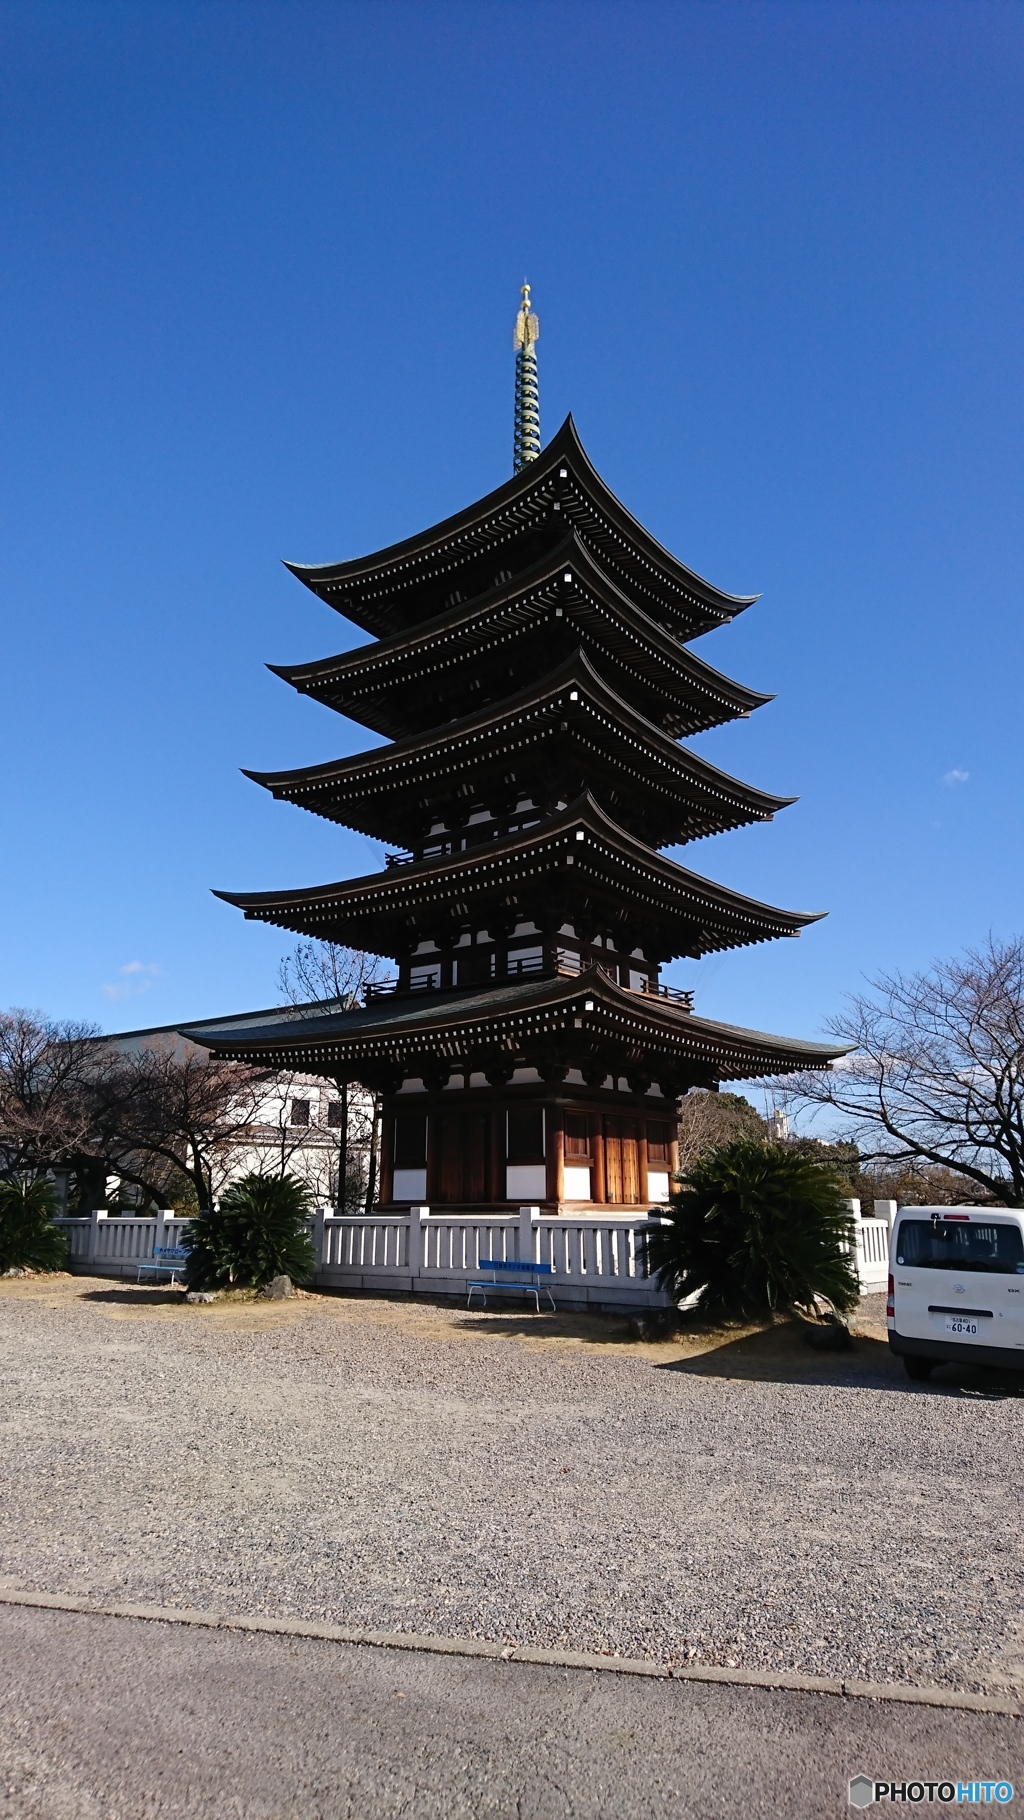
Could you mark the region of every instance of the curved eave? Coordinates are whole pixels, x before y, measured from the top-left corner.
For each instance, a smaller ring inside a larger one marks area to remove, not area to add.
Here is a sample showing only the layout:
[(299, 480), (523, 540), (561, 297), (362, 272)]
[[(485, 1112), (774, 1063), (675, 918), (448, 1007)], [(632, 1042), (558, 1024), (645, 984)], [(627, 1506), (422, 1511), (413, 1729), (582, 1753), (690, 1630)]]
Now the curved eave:
[[(333, 906), (336, 916), (353, 922), (372, 916), (380, 926), (383, 919), (421, 911), (431, 903), (464, 899), (518, 884), (517, 868), (535, 890), (538, 877), (582, 862), (572, 877), (575, 890), (589, 855), (579, 853), (577, 842), (590, 836), (603, 847), (607, 874), (594, 888), (628, 890), (623, 868), (631, 875), (635, 899), (654, 920), (675, 920), (699, 931), (701, 954), (797, 935), (827, 913), (790, 912), (748, 898), (677, 865), (618, 826), (587, 793), (563, 812), (531, 829), (456, 855), (427, 859), (387, 871), (297, 891), (249, 893), (213, 892), (252, 919), (267, 921), (301, 934), (314, 934), (325, 925)], [(654, 888), (660, 886), (663, 894), (659, 903)]]
[(242, 773), (274, 795), (343, 825), (362, 826), (346, 819), (344, 793), (371, 779), (377, 789), (385, 787), (389, 776), (400, 777), (403, 772), (412, 788), (411, 768), (426, 761), (434, 768), (459, 768), (458, 748), (462, 747), (476, 767), (482, 758), (478, 743), (484, 733), (512, 732), (512, 724), (548, 710), (573, 686), (623, 729), (623, 738), (642, 746), (674, 776), (683, 800), (688, 784), (722, 808), (721, 829), (769, 818), (798, 799), (771, 795), (734, 778), (676, 742), (637, 711), (604, 681), (581, 648), (566, 663), (517, 694), (443, 727), (339, 760), (272, 774), (247, 770)]
[(585, 452), (570, 414), (537, 460), (477, 502), (418, 534), (363, 557), (341, 562), (312, 565), (286, 561), (283, 566), (337, 611), (348, 614), (347, 601), (330, 598), (342, 587), (350, 604), (361, 586), (382, 584), (390, 570), (401, 574), (414, 564), (428, 574), (437, 570), (451, 545), (527, 499), (555, 477), (559, 464), (571, 465), (597, 510), (603, 511), (618, 531), (664, 579), (671, 590), (681, 588), (696, 598), (711, 615), (711, 623), (726, 623), (757, 600), (759, 595), (739, 596), (721, 590), (677, 559), (633, 516), (601, 478)]
[(334, 656), (303, 664), (266, 666), (299, 692), (321, 696), (373, 667), (429, 653), (434, 646), (543, 587), (557, 585), (567, 568), (576, 574), (580, 586), (591, 589), (603, 606), (621, 620), (632, 636), (647, 643), (683, 683), (727, 711), (723, 718), (746, 715), (774, 699), (773, 695), (752, 690), (717, 671), (654, 620), (619, 588), (576, 533), (570, 533), (559, 545), (524, 573), (415, 627)]
[(827, 1067), (848, 1050), (714, 1022), (660, 1000), (629, 992), (596, 967), (571, 980), (562, 978), (487, 987), (470, 991), (395, 996), (359, 1009), (301, 1020), (291, 1017), (272, 1018), (263, 1028), (209, 1025), (184, 1029), (181, 1034), (225, 1059), (243, 1060), (274, 1068), (288, 1066), (326, 1075), (351, 1065), (353, 1055), (368, 1063), (403, 1054), (411, 1069), (417, 1057), (456, 1059), (478, 1047), (513, 1040), (528, 1043), (568, 1035), (585, 1044), (615, 1044), (625, 1037), (670, 1063), (693, 1062), (707, 1069), (712, 1077), (731, 1079)]

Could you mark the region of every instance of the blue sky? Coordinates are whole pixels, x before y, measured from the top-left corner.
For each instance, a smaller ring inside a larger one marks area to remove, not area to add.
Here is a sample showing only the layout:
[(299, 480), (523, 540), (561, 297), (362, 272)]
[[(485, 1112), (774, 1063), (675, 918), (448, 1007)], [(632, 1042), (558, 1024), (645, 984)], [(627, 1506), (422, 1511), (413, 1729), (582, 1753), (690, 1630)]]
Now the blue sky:
[(209, 889), (293, 886), (375, 869), (380, 849), (267, 797), (238, 768), (288, 768), (373, 744), (364, 731), (296, 696), (262, 666), (325, 654), (362, 640), (279, 565), (351, 557), (418, 530), (502, 482), (511, 467), (512, 321), (523, 274), (535, 287), (544, 435), (571, 409), (591, 457), (623, 501), (680, 557), (727, 589), (763, 597), (736, 625), (697, 644), (712, 664), (779, 698), (753, 718), (698, 742), (716, 764), (799, 801), (773, 824), (689, 847), (687, 864), (769, 901), (831, 913), (801, 939), (672, 969), (707, 1015), (812, 1038), (847, 991), (878, 968), (911, 967), (1021, 925), (1021, 159), (1024, 14), (1018, 5), (874, 4), (502, 4), (46, 4), (0, 4), (0, 579), (4, 657), (0, 999), (120, 1029), (271, 1004), (285, 935), (246, 924)]

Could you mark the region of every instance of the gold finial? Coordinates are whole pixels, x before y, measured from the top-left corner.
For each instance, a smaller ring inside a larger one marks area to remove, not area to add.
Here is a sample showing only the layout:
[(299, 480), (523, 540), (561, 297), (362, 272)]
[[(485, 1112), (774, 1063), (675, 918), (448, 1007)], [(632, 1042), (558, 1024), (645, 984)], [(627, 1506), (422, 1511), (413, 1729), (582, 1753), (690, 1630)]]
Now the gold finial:
[(539, 318), (531, 311), (529, 283), (524, 279), (521, 289), (521, 306), (517, 314), (514, 332), (514, 351), (519, 352), (527, 351), (539, 337)]

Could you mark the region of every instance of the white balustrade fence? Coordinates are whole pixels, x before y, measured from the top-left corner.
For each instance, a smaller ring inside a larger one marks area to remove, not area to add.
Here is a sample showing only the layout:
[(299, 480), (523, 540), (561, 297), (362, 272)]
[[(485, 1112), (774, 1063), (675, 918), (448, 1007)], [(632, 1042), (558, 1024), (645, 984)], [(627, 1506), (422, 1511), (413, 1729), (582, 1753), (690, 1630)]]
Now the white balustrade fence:
[(314, 1238), (319, 1262), (315, 1280), (318, 1286), (406, 1293), (466, 1295), (468, 1283), (485, 1272), (484, 1260), (544, 1262), (554, 1267), (551, 1289), (559, 1305), (622, 1307), (669, 1306), (671, 1300), (645, 1273), (640, 1232), (650, 1224), (646, 1219), (542, 1218), (538, 1207), (522, 1207), (516, 1215), (432, 1214), (427, 1207), (412, 1207), (408, 1218), (340, 1216), (321, 1209), (316, 1216)]
[(92, 1274), (134, 1278), (139, 1262), (151, 1259), (155, 1250), (181, 1246), (190, 1221), (169, 1211), (143, 1217), (110, 1217), (105, 1210), (96, 1210), (87, 1218), (59, 1218), (52, 1223), (68, 1237), (71, 1267)]
[[(559, 1305), (616, 1308), (669, 1307), (672, 1300), (646, 1272), (643, 1237), (661, 1217), (542, 1217), (538, 1207), (523, 1206), (516, 1215), (432, 1214), (427, 1207), (412, 1207), (408, 1215), (342, 1216), (320, 1208), (310, 1226), (316, 1256), (315, 1287), (465, 1296), (468, 1282), (481, 1275), (483, 1259), (541, 1262), (552, 1266), (551, 1289)], [(147, 1217), (110, 1217), (102, 1209), (87, 1218), (54, 1221), (68, 1235), (72, 1270), (133, 1279), (140, 1261), (150, 1260), (157, 1249), (187, 1244), (188, 1221), (169, 1212)], [(885, 1219), (856, 1221), (856, 1259), (863, 1292), (886, 1287), (889, 1225)]]
[(862, 1293), (873, 1293), (887, 1288), (890, 1232), (889, 1221), (880, 1219), (865, 1219), (857, 1221), (856, 1232), (856, 1258)]

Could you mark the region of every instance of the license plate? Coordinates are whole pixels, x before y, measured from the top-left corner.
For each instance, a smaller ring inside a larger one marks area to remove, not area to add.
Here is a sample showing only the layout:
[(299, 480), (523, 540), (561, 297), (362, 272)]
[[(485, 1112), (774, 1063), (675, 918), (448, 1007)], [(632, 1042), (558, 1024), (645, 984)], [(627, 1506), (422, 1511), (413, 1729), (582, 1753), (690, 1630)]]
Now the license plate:
[(979, 1333), (979, 1325), (977, 1320), (964, 1316), (955, 1316), (945, 1318), (944, 1328), (947, 1333), (964, 1337), (976, 1337)]

